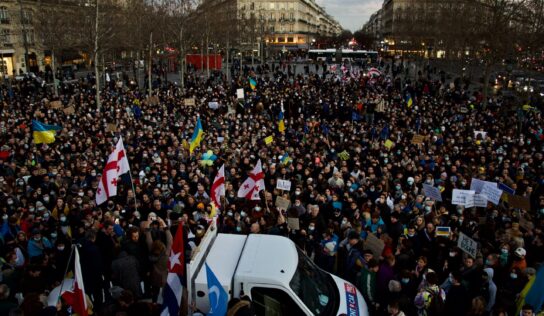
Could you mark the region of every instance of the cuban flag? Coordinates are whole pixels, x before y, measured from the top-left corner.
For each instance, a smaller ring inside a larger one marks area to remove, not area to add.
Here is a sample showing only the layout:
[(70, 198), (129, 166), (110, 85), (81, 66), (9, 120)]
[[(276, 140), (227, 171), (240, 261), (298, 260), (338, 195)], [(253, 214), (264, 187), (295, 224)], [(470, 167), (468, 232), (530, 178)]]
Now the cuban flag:
[(208, 284), (208, 296), (210, 305), (210, 309), (207, 315), (210, 316), (222, 316), (226, 315), (227, 311), (227, 306), (229, 297), (227, 293), (223, 287), (220, 283), (215, 275), (210, 268), (206, 262), (207, 286)]
[(170, 253), (170, 256), (168, 262), (168, 271), (167, 282), (163, 289), (163, 302), (161, 316), (178, 315), (179, 313), (185, 279), (185, 267), (183, 226), (181, 222), (178, 227)]

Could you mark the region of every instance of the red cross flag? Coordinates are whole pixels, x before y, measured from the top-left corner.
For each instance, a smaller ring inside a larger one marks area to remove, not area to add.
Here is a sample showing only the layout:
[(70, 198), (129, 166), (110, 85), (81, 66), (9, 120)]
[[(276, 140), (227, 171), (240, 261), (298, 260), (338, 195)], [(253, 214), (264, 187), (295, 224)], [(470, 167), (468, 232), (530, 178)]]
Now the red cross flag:
[(244, 181), (239, 189), (238, 193), (238, 197), (243, 198), (250, 200), (260, 200), (259, 192), (265, 189), (264, 174), (262, 170), (261, 162), (259, 159), (253, 170), (250, 174), (248, 178)]
[(215, 178), (211, 188), (211, 198), (217, 207), (221, 207), (221, 203), (220, 198), (225, 195), (225, 184), (224, 165), (219, 169), (218, 173)]
[(116, 145), (116, 147), (115, 151), (117, 155), (117, 166), (118, 176), (122, 175), (128, 172), (130, 172), (130, 168), (129, 165), (126, 151), (124, 147), (122, 137), (120, 137)]
[(106, 201), (110, 196), (116, 196), (117, 192), (118, 167), (117, 160), (118, 152), (115, 151), (109, 155), (107, 163), (102, 173), (98, 186), (96, 193), (96, 204), (99, 205)]

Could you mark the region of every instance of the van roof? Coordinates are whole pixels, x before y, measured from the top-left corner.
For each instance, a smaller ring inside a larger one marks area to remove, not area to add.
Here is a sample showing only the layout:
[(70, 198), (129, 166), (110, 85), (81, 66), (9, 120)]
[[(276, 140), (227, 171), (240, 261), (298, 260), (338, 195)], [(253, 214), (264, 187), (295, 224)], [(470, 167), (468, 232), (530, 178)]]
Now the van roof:
[(298, 254), (294, 243), (286, 237), (269, 235), (252, 234), (248, 236), (235, 276), (238, 282), (245, 281), (252, 283), (275, 284), (282, 284), (287, 287), (293, 276), (296, 270), (298, 262)]

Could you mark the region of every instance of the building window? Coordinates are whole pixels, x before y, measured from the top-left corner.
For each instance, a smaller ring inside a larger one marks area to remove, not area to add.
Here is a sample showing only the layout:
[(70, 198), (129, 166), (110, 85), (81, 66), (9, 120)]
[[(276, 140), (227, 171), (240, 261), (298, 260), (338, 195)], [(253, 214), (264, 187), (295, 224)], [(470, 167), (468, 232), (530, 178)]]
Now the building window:
[(34, 42), (34, 31), (32, 30), (25, 30), (27, 31), (22, 34), (25, 36), (25, 39), (28, 44), (33, 44)]
[(251, 2), (250, 6), (250, 10), (254, 10), (255, 9), (255, 5), (254, 2)]
[(10, 34), (10, 30), (8, 29), (2, 29), (0, 33), (0, 43), (4, 44), (8, 44), (11, 43)]
[(0, 7), (0, 23), (4, 24), (8, 24), (10, 22), (9, 17), (9, 15), (7, 7)]
[(294, 31), (294, 26), (293, 25), (289, 25), (289, 32), (293, 33)]
[(294, 21), (294, 12), (291, 12), (290, 11), (289, 16), (290, 21)]
[(293, 43), (294, 42), (294, 38), (292, 37), (288, 37), (287, 40), (288, 43)]
[(278, 42), (282, 43), (285, 42), (285, 38), (283, 37), (278, 37)]
[(32, 12), (29, 10), (24, 9), (22, 15), (22, 22), (25, 24), (31, 24), (32, 22)]

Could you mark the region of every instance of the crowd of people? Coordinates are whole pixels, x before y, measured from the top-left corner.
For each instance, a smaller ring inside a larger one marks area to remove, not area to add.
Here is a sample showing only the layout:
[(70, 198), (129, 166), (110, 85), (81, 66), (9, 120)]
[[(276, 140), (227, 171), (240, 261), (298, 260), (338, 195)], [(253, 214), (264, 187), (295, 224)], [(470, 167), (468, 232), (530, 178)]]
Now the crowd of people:
[[(55, 98), (50, 90), (32, 84), (30, 80), (2, 85), (0, 99), (0, 212), (2, 224), (0, 232), (0, 315), (67, 315), (71, 307), (47, 296), (73, 271), (72, 245), (78, 245), (85, 289), (95, 315), (154, 315), (160, 313), (160, 289), (166, 284), (168, 255), (177, 225), (185, 225), (187, 259), (202, 237), (211, 218), (210, 187), (218, 169), (225, 164), (226, 194), (218, 211), (220, 232), (236, 234), (272, 234), (290, 237), (318, 266), (355, 284), (364, 296), (371, 315), (535, 315), (542, 306), (524, 305), (524, 290), (544, 261), (544, 126), (540, 108), (502, 102), (493, 96), (489, 103), (462, 82), (447, 82), (425, 72), (408, 79), (401, 64), (385, 59), (378, 65), (384, 75), (371, 76), (344, 66), (331, 72), (324, 67), (307, 67), (301, 72), (285, 65), (264, 67), (228, 82), (225, 77), (210, 79), (189, 75), (183, 90), (170, 83), (157, 84), (152, 97), (123, 83), (109, 85), (100, 91), (101, 105), (97, 106), (93, 76), (85, 77)], [(504, 199), (498, 204), (469, 208), (452, 204), (452, 189), (470, 189), (472, 178), (504, 184), (529, 203), (525, 208), (514, 208)], [(100, 205), (95, 204), (96, 189), (109, 153), (122, 136), (132, 173), (119, 181), (117, 195)], [(259, 200), (238, 199), (236, 191), (260, 158), (266, 186)], [(52, 144), (33, 143), (31, 120), (62, 126)], [(193, 154), (189, 153), (189, 142), (199, 115), (205, 135)], [(461, 232), (479, 244), (475, 258), (456, 245)], [(441, 203), (424, 195), (422, 184), (434, 185), (441, 193)], [(201, 164), (202, 155), (210, 150), (218, 158), (210, 164)], [(370, 237), (384, 244), (381, 254), (368, 247)], [(290, 190), (277, 190), (277, 179), (292, 181)], [(277, 196), (290, 200), (286, 210), (276, 206)], [(278, 116), (283, 109), (285, 132), (278, 132)], [(288, 217), (300, 220), (298, 230), (288, 225)], [(436, 227), (450, 227), (449, 234), (437, 234)], [(257, 86), (251, 89), (247, 76), (254, 78)], [(239, 89), (244, 88), (244, 99), (236, 98)], [(50, 106), (56, 100), (63, 104), (60, 108)], [(486, 131), (475, 137), (474, 131)]]

